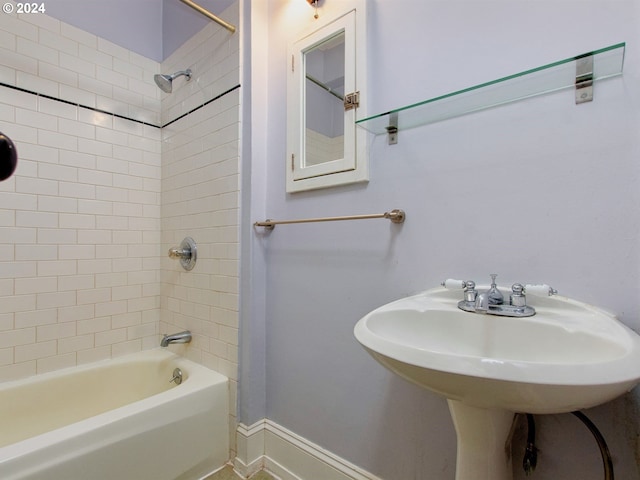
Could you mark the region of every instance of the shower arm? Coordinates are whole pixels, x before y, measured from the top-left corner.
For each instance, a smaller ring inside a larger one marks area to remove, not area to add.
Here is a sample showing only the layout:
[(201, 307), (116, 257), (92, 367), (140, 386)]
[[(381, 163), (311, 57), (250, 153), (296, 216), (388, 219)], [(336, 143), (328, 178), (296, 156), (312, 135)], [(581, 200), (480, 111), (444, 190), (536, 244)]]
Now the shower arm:
[(179, 71), (172, 74), (170, 76), (172, 80), (179, 77), (180, 76), (185, 76), (187, 79), (187, 81), (191, 79), (192, 74), (192, 70), (191, 69), (187, 69), (185, 70)]
[(190, 0), (180, 0), (184, 3), (200, 13), (206, 16), (215, 22), (222, 26), (228, 30), (232, 33), (235, 33), (236, 27), (229, 23), (223, 20), (204, 8)]

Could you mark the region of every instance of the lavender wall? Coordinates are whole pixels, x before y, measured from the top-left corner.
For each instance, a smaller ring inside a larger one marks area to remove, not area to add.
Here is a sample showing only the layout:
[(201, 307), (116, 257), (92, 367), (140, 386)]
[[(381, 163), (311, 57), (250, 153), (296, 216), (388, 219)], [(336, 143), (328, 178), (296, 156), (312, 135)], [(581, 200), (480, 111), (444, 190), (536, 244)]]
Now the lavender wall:
[[(254, 268), (264, 267), (264, 311), (250, 316), (258, 336), (266, 329), (266, 417), (385, 479), (409, 478), (454, 479), (455, 437), (445, 400), (393, 376), (369, 357), (353, 338), (352, 329), (359, 318), (381, 304), (436, 285), (447, 276), (485, 281), (487, 273), (498, 272), (500, 283), (547, 281), (566, 295), (609, 309), (630, 327), (640, 329), (638, 301), (639, 180), (640, 78), (640, 14), (638, 1), (592, 1), (578, 9), (574, 2), (370, 0), (369, 113), (380, 112), (622, 41), (628, 42), (624, 76), (596, 84), (595, 102), (576, 107), (570, 90), (400, 133), (398, 146), (387, 146), (384, 136), (371, 139), (371, 180), (369, 184), (287, 195), (285, 191), (285, 56), (287, 40), (311, 12), (283, 0), (270, 2), (268, 25), (269, 55), (261, 73), (268, 102), (266, 119), (252, 119), (252, 130), (267, 132), (258, 146), (266, 152), (266, 177), (253, 179), (254, 185), (243, 197), (266, 190), (266, 205), (254, 205), (255, 217), (290, 218), (379, 212), (403, 207), (409, 217), (401, 227), (382, 222), (346, 222), (278, 227), (272, 233), (252, 239)], [(567, 415), (540, 418), (539, 431), (541, 454), (537, 473), (540, 478), (600, 480), (602, 473), (597, 447), (585, 428)], [(588, 413), (607, 437), (620, 478), (636, 478), (639, 474), (634, 455), (637, 450), (639, 395), (637, 391)], [(247, 404), (241, 420), (249, 425), (263, 413)], [(245, 323), (243, 341), (260, 342)]]
[[(152, 0), (156, 3), (162, 3), (162, 50), (163, 60), (168, 57), (189, 38), (195, 33), (199, 31), (212, 21), (208, 18), (178, 0)], [(234, 0), (197, 0), (195, 3), (233, 24), (234, 20), (227, 17), (223, 12), (231, 5), (235, 3)]]
[[(111, 0), (107, 2), (96, 0), (56, 0), (49, 2), (44, 2), (48, 14), (62, 21), (110, 41), (120, 46), (157, 61), (163, 61), (162, 38), (162, 0), (154, 0), (133, 1), (125, 0)], [(191, 34), (195, 33), (194, 29)]]

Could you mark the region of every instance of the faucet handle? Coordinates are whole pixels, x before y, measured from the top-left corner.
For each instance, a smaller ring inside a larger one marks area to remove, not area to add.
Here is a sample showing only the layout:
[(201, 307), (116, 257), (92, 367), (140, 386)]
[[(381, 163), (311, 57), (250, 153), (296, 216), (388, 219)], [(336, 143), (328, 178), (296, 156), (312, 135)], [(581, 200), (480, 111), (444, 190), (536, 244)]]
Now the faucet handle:
[(544, 284), (532, 285), (534, 284), (526, 284), (524, 288), (525, 293), (537, 296), (550, 296), (555, 295), (559, 292), (555, 289), (554, 289), (548, 285)]
[(171, 258), (184, 258), (189, 259), (191, 256), (191, 250), (187, 249), (180, 249), (176, 247), (171, 247), (168, 252), (168, 256)]
[(478, 293), (475, 289), (476, 285), (474, 281), (465, 281), (464, 284), (464, 301), (474, 303), (478, 294)]
[(516, 283), (512, 285), (512, 293), (510, 296), (510, 305), (520, 307), (526, 306), (526, 297), (524, 294), (524, 287), (521, 283)]
[(440, 283), (442, 284), (441, 285), (447, 289), (451, 290), (455, 290), (464, 289), (465, 287), (466, 282), (461, 280), (453, 279), (449, 278)]

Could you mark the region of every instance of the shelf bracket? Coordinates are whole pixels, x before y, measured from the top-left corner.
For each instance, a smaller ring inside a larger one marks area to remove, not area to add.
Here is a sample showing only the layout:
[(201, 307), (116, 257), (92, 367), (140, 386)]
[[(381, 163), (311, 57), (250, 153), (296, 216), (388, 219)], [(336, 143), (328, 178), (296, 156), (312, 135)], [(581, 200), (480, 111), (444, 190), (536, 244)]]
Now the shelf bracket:
[(388, 136), (388, 145), (394, 145), (398, 143), (398, 112), (394, 112), (389, 115), (389, 124), (386, 128)]
[(578, 104), (593, 101), (593, 55), (589, 53), (589, 55), (576, 59), (575, 103)]

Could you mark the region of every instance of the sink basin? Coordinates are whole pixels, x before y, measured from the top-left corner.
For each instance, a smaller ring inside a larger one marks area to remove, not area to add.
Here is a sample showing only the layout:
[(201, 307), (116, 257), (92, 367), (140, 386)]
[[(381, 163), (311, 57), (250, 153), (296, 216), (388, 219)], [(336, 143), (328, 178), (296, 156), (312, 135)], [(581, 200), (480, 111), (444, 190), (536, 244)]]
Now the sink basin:
[(515, 412), (544, 414), (567, 412), (595, 406), (613, 399), (633, 388), (640, 380), (640, 337), (610, 314), (592, 306), (563, 297), (529, 297), (527, 302), (537, 310), (533, 317), (516, 318), (465, 312), (456, 308), (463, 292), (437, 288), (381, 306), (359, 320), (354, 329), (355, 336), (368, 352), (383, 365), (404, 378), (447, 398), (457, 437), (456, 480), (513, 480), (510, 441)]
[(408, 380), (447, 397), (475, 407), (504, 409), (514, 412), (541, 413), (560, 413), (591, 407), (611, 400), (634, 387), (640, 381), (640, 337), (610, 314), (589, 305), (559, 296), (545, 298), (529, 296), (528, 303), (536, 308), (536, 315), (525, 318), (514, 318), (465, 312), (456, 308), (462, 292), (437, 288), (387, 304), (371, 312), (358, 322), (354, 331), (356, 338), (380, 363)]

